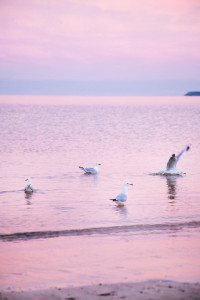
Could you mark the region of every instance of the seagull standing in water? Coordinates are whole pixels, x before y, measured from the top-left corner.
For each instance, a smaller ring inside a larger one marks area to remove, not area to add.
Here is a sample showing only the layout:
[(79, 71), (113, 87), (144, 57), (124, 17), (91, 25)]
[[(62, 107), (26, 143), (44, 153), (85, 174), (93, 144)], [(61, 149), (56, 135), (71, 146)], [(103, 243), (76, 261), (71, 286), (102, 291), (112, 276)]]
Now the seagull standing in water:
[(79, 166), (79, 168), (83, 170), (85, 173), (92, 174), (96, 174), (100, 171), (99, 170), (98, 166), (101, 165), (101, 163), (100, 165), (97, 161), (94, 165), (94, 168), (90, 168), (84, 167)]
[(31, 193), (35, 190), (34, 189), (31, 183), (31, 178), (28, 178), (24, 181), (28, 181), (28, 182), (24, 190), (26, 193)]
[(166, 172), (175, 172), (177, 171), (176, 166), (176, 165), (179, 160), (183, 155), (185, 153), (190, 149), (190, 146), (189, 145), (185, 147), (177, 156), (174, 154), (173, 153), (169, 160), (166, 167)]
[(120, 205), (124, 205), (128, 198), (128, 186), (131, 185), (133, 186), (134, 185), (128, 182), (125, 182), (121, 193), (115, 198), (113, 199), (109, 199), (115, 202)]

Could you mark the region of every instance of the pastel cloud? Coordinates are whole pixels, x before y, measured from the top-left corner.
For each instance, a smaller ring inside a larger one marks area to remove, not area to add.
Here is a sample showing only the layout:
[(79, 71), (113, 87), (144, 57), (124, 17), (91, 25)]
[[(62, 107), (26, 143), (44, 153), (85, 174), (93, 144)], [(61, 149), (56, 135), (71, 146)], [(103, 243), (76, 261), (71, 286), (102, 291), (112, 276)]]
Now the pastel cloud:
[(0, 51), (0, 78), (10, 78), (77, 79), (149, 79), (161, 78), (166, 79), (173, 76), (178, 79), (194, 79), (200, 77), (200, 4), (198, 0), (165, 0), (161, 1), (153, 0), (109, 0), (63, 0), (59, 1), (53, 0), (46, 1), (32, 0), (28, 1), (22, 0), (8, 0), (0, 4), (0, 26), (4, 29), (0, 33), (1, 42)]

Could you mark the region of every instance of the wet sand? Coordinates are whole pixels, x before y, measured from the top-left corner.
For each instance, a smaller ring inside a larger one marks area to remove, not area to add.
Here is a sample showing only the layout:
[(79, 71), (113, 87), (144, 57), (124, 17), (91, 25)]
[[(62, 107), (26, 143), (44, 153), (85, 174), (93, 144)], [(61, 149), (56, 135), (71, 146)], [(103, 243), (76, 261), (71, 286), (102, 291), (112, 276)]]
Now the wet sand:
[(111, 300), (123, 299), (130, 300), (128, 299), (141, 300), (145, 299), (160, 300), (164, 299), (191, 300), (196, 300), (200, 299), (200, 283), (185, 283), (177, 282), (166, 280), (151, 280), (149, 281), (130, 283), (101, 284), (96, 285), (86, 286), (71, 288), (51, 288), (44, 290), (22, 291), (18, 292), (14, 291), (4, 292), (0, 294), (0, 300), (42, 300), (46, 299), (51, 300), (74, 300), (78, 299), (87, 300), (108, 299), (106, 300), (113, 299)]

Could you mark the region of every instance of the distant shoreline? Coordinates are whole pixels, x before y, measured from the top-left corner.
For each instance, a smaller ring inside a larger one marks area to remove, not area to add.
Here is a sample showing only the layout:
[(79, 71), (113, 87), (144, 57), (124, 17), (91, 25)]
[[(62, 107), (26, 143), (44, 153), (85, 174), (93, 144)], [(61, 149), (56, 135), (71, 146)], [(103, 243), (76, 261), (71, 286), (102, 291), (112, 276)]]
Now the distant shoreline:
[(191, 91), (189, 92), (188, 92), (184, 95), (187, 96), (200, 96), (200, 91)]

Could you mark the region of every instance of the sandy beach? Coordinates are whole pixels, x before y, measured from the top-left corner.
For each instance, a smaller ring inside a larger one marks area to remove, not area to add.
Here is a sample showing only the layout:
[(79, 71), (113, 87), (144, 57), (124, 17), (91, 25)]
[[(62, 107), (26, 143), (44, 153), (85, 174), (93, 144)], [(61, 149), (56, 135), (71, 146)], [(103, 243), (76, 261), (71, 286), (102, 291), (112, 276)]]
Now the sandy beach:
[(79, 299), (86, 300), (113, 299), (111, 300), (124, 299), (128, 300), (132, 299), (139, 300), (147, 299), (158, 300), (167, 299), (196, 300), (200, 299), (200, 283), (187, 283), (177, 282), (165, 280), (152, 280), (141, 282), (129, 283), (101, 284), (89, 286), (85, 286), (73, 288), (50, 288), (46, 290), (18, 291), (14, 291), (4, 292), (0, 294), (0, 300), (42, 300), (46, 299), (51, 300), (74, 300)]

